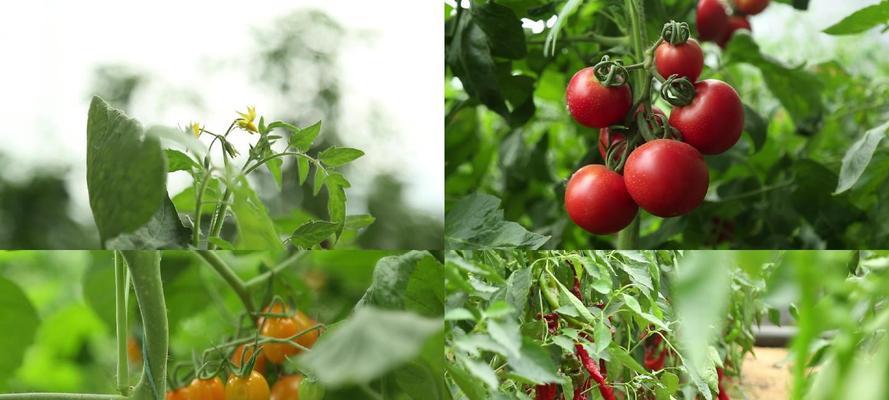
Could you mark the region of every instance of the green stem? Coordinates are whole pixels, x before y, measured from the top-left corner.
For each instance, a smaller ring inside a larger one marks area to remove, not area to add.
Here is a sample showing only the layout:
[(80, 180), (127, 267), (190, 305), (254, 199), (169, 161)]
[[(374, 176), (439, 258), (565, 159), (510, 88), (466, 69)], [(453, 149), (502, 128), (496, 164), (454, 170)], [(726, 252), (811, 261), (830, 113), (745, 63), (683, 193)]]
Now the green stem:
[[(239, 297), (244, 305), (249, 315), (253, 315), (256, 311), (253, 305), (249, 290), (242, 280), (234, 272), (225, 261), (220, 258), (217, 253), (206, 250), (199, 250), (198, 253), (233, 289)], [(255, 319), (251, 318), (254, 323), (256, 323)]]
[(640, 217), (638, 214), (628, 227), (618, 233), (617, 248), (620, 250), (639, 249), (640, 223)]
[(127, 324), (128, 320), (127, 315), (127, 305), (128, 281), (126, 273), (126, 267), (123, 261), (123, 257), (120, 252), (114, 251), (115, 285), (116, 327), (117, 342), (118, 346), (117, 385), (118, 392), (123, 395), (129, 395), (129, 385), (128, 381), (129, 375), (128, 368), (127, 345), (128, 337)]
[(133, 394), (130, 398), (136, 400), (158, 400), (163, 399), (166, 391), (166, 365), (168, 353), (169, 331), (160, 268), (160, 251), (124, 251), (123, 255), (129, 268), (131, 279), (139, 308), (145, 333), (144, 338), (144, 363), (143, 374), (140, 381), (134, 389)]
[(211, 176), (209, 169), (201, 182), (197, 191), (196, 196), (194, 215), (193, 244), (196, 248), (200, 248), (200, 240), (203, 196)]
[(0, 394), (0, 399), (5, 400), (128, 400), (128, 396), (118, 395), (88, 394), (58, 393), (19, 393), (17, 394)]
[(217, 208), (211, 223), (210, 231), (208, 233), (208, 240), (207, 247), (210, 251), (216, 249), (216, 245), (210, 242), (210, 238), (217, 237), (220, 235), (223, 226), (228, 203), (231, 200), (232, 192), (227, 186), (223, 196), (223, 197)]
[(273, 276), (288, 268), (292, 267), (308, 253), (302, 251), (298, 251), (280, 263), (270, 269), (270, 271), (265, 272), (247, 281), (245, 285), (248, 289), (252, 289), (256, 287), (264, 284)]
[[(581, 36), (569, 37), (559, 39), (559, 43), (563, 44), (582, 43), (597, 43), (609, 47), (615, 47), (628, 44), (628, 38), (623, 36), (615, 37), (604, 36), (593, 32), (589, 32)], [(539, 40), (528, 40), (527, 45), (541, 45), (545, 44), (544, 38)]]

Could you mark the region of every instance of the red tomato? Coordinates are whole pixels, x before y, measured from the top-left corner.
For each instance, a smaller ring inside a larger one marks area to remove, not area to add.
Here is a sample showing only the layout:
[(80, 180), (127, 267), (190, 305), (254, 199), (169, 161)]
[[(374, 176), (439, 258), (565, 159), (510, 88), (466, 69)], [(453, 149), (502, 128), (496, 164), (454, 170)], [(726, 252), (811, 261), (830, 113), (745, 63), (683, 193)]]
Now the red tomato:
[(255, 371), (251, 371), (250, 375), (246, 377), (240, 377), (233, 374), (229, 379), (225, 388), (225, 400), (270, 400), (270, 390), (267, 382), (264, 377)]
[(749, 15), (753, 15), (758, 14), (764, 10), (769, 4), (771, 0), (734, 0), (736, 10), (742, 14)]
[(675, 45), (665, 41), (658, 46), (655, 52), (655, 59), (657, 71), (662, 77), (667, 78), (675, 74), (686, 78), (693, 83), (697, 81), (701, 74), (704, 64), (704, 57), (703, 52), (698, 42), (693, 39), (689, 39), (686, 43)]
[[(238, 346), (230, 358), (231, 363), (236, 367), (240, 367), (242, 358), (246, 362), (248, 362), (254, 351), (254, 346), (251, 344), (243, 344)], [(265, 373), (267, 360), (261, 352), (257, 357), (253, 369), (263, 374)]]
[(299, 400), (299, 393), (300, 385), (303, 379), (302, 375), (291, 375), (287, 376), (281, 376), (278, 380), (272, 387), (270, 400)]
[(167, 400), (190, 400), (189, 392), (187, 386), (179, 389), (173, 390), (167, 392), (165, 398)]
[(602, 165), (587, 165), (574, 173), (567, 185), (565, 196), (565, 206), (570, 218), (580, 227), (594, 234), (609, 234), (617, 232), (629, 225), (637, 214), (638, 208), (628, 193), (622, 176), (608, 169)]
[(688, 144), (676, 140), (658, 139), (646, 143), (634, 150), (629, 156), (624, 169), (624, 178), (627, 190), (634, 201), (642, 208), (654, 215), (666, 218), (686, 214), (700, 205), (706, 194), (709, 183), (709, 176), (706, 162), (698, 151)]
[(728, 28), (721, 38), (716, 41), (723, 49), (730, 40), (736, 31), (741, 29), (745, 29), (752, 32), (752, 27), (749, 21), (746, 17), (738, 16), (731, 16), (728, 23)]
[(632, 106), (632, 94), (629, 86), (625, 84), (617, 87), (605, 87), (596, 78), (593, 67), (587, 67), (577, 72), (570, 81), (566, 90), (566, 98), (569, 111), (576, 121), (584, 126), (596, 128), (604, 128), (622, 121)]
[[(619, 161), (622, 152), (625, 145), (620, 143), (626, 138), (623, 134), (616, 132), (611, 132), (611, 128), (601, 128), (598, 140), (598, 150), (603, 160), (605, 159), (609, 145), (614, 146), (619, 146), (615, 151), (614, 156), (615, 162)], [(666, 116), (663, 111), (656, 107), (652, 107), (652, 113), (658, 116), (663, 117), (666, 121)], [(634, 116), (643, 111), (644, 107), (640, 105)], [(657, 126), (650, 125), (651, 130), (656, 130)]]
[(696, 20), (698, 36), (702, 41), (715, 41), (722, 38), (728, 28), (728, 15), (724, 6), (720, 0), (700, 0), (697, 7)]
[[(262, 320), (260, 331), (261, 335), (274, 338), (287, 338), (296, 335), (300, 330), (295, 320), (291, 317), (269, 317)], [(298, 353), (300, 349), (288, 343), (265, 343), (262, 347), (262, 354), (272, 363), (279, 364), (283, 362), (287, 357)], [(289, 314), (287, 307), (282, 306), (278, 308), (272, 307), (273, 311), (266, 312), (274, 313)]]
[[(298, 333), (305, 331), (317, 325), (317, 321), (313, 320), (301, 311), (298, 311), (294, 314), (293, 319), (296, 324)], [(303, 347), (310, 348), (315, 344), (320, 334), (320, 330), (315, 329), (296, 338), (295, 341)]]
[(225, 396), (225, 391), (223, 383), (219, 377), (213, 377), (215, 378), (204, 380), (198, 379), (194, 379), (188, 388), (189, 397), (194, 400), (224, 400)]
[(711, 155), (723, 153), (734, 145), (739, 139), (744, 127), (744, 109), (738, 94), (730, 85), (718, 80), (705, 80), (695, 84), (696, 95), (691, 103), (682, 107), (674, 107), (668, 122), (681, 132), (683, 141), (691, 145), (702, 153)]

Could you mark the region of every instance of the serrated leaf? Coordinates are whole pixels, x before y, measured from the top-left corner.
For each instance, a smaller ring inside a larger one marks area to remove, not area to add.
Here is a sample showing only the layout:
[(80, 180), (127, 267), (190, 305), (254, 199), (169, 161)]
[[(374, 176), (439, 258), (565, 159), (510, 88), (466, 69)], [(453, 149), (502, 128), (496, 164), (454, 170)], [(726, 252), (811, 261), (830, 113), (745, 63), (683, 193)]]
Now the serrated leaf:
[(470, 249), (521, 248), (538, 249), (549, 240), (550, 236), (545, 236), (530, 232), (517, 223), (503, 220), (503, 211), (499, 209), (500, 202), (498, 198), (483, 193), (474, 193), (459, 201), (448, 213), (445, 220), (445, 233), (446, 247), (450, 249)]
[(339, 224), (326, 221), (317, 220), (307, 222), (298, 227), (291, 235), (290, 240), (293, 245), (300, 248), (312, 248), (338, 231)]
[(289, 140), (289, 145), (303, 152), (309, 150), (320, 132), (321, 126), (321, 121), (320, 121), (310, 126), (297, 131), (299, 132), (292, 133)]
[(329, 166), (336, 167), (344, 165), (364, 155), (364, 152), (354, 148), (338, 147), (332, 147), (327, 149), (326, 149), (319, 154), (320, 161)]
[(861, 9), (855, 12), (833, 25), (824, 30), (824, 33), (835, 35), (847, 35), (865, 32), (875, 27), (889, 23), (889, 1), (882, 1), (881, 3), (869, 6)]

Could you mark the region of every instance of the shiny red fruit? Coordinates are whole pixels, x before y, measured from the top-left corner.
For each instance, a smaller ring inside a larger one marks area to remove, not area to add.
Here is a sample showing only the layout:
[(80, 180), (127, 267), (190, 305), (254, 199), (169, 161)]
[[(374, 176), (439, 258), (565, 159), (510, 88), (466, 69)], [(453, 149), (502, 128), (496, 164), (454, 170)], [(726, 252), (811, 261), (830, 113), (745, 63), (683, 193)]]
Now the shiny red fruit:
[(696, 20), (698, 36), (703, 41), (716, 41), (723, 37), (728, 27), (728, 15), (724, 6), (720, 0), (700, 0), (697, 7)]
[(771, 0), (734, 0), (736, 10), (742, 14), (749, 15), (753, 15), (761, 13), (769, 4)]
[(694, 39), (690, 39), (685, 43), (674, 45), (668, 42), (664, 42), (659, 45), (655, 52), (655, 60), (657, 71), (662, 77), (667, 78), (675, 74), (686, 78), (692, 82), (696, 82), (700, 76), (704, 65), (704, 57), (703, 52), (698, 42)]
[(569, 111), (575, 120), (582, 125), (594, 128), (604, 128), (622, 121), (632, 106), (632, 92), (627, 84), (615, 87), (607, 87), (602, 85), (596, 77), (592, 67), (587, 67), (577, 72), (570, 81), (566, 90), (566, 98)]
[(749, 21), (746, 17), (738, 16), (731, 16), (728, 23), (728, 29), (721, 38), (717, 40), (718, 45), (724, 48), (731, 39), (734, 34), (737, 30), (745, 29), (752, 32), (752, 27)]
[(624, 178), (627, 190), (634, 201), (643, 209), (654, 215), (666, 218), (686, 214), (699, 206), (705, 197), (709, 183), (709, 177), (707, 165), (701, 154), (693, 147), (680, 141), (665, 139), (658, 139), (646, 143), (634, 150), (629, 156), (624, 169)]
[(575, 172), (568, 183), (565, 194), (565, 206), (570, 218), (579, 226), (589, 232), (602, 235), (618, 232), (630, 224), (638, 212), (638, 206), (634, 203), (627, 190), (622, 176), (601, 165), (587, 165)]
[(696, 95), (691, 103), (682, 107), (674, 107), (668, 122), (681, 133), (683, 141), (689, 144), (704, 154), (712, 155), (723, 153), (734, 145), (739, 139), (744, 127), (744, 112), (742, 103), (737, 93), (730, 85), (718, 80), (705, 80), (695, 84)]

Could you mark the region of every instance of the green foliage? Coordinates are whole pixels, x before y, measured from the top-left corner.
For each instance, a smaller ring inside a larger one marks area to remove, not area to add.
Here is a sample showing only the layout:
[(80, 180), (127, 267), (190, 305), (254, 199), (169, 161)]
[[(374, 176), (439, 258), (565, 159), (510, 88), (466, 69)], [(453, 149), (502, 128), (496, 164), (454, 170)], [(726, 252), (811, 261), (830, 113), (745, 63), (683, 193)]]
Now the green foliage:
[(881, 3), (869, 6), (857, 11), (824, 30), (824, 32), (833, 35), (848, 35), (862, 33), (880, 25), (883, 25), (889, 22), (889, 1), (882, 1)]
[[(889, 207), (882, 206), (889, 198), (889, 159), (885, 140), (886, 106), (881, 100), (889, 94), (885, 81), (887, 63), (879, 58), (847, 62), (840, 57), (818, 63), (792, 63), (782, 59), (784, 54), (766, 54), (750, 35), (740, 32), (723, 51), (709, 44), (704, 46), (709, 62), (701, 79), (721, 79), (736, 88), (745, 104), (745, 134), (736, 146), (722, 155), (707, 158), (710, 169), (710, 191), (702, 206), (686, 216), (662, 220), (642, 212), (639, 248), (878, 248), (889, 239)], [(532, 233), (550, 237), (545, 247), (565, 249), (610, 248), (617, 246), (616, 236), (592, 236), (573, 224), (564, 210), (564, 183), (580, 166), (603, 162), (596, 149), (598, 133), (573, 122), (564, 105), (565, 87), (575, 71), (593, 64), (606, 53), (628, 65), (644, 61), (636, 58), (629, 44), (629, 24), (622, 1), (570, 1), (557, 4), (541, 0), (488, 3), (479, 10), (446, 8), (445, 139), (446, 207), (449, 225), (484, 227), (480, 214), (465, 214), (466, 221), (450, 220), (458, 206), (479, 192), (499, 197), (504, 220), (516, 222)], [(643, 34), (652, 44), (665, 22), (672, 20), (694, 22), (695, 0), (681, 0), (666, 2), (645, 1)], [(520, 29), (523, 19), (546, 28)], [(807, 1), (783, 1), (805, 11)], [(450, 248), (473, 248), (471, 244), (462, 244), (447, 240)], [(880, 46), (869, 39), (861, 45)]]

